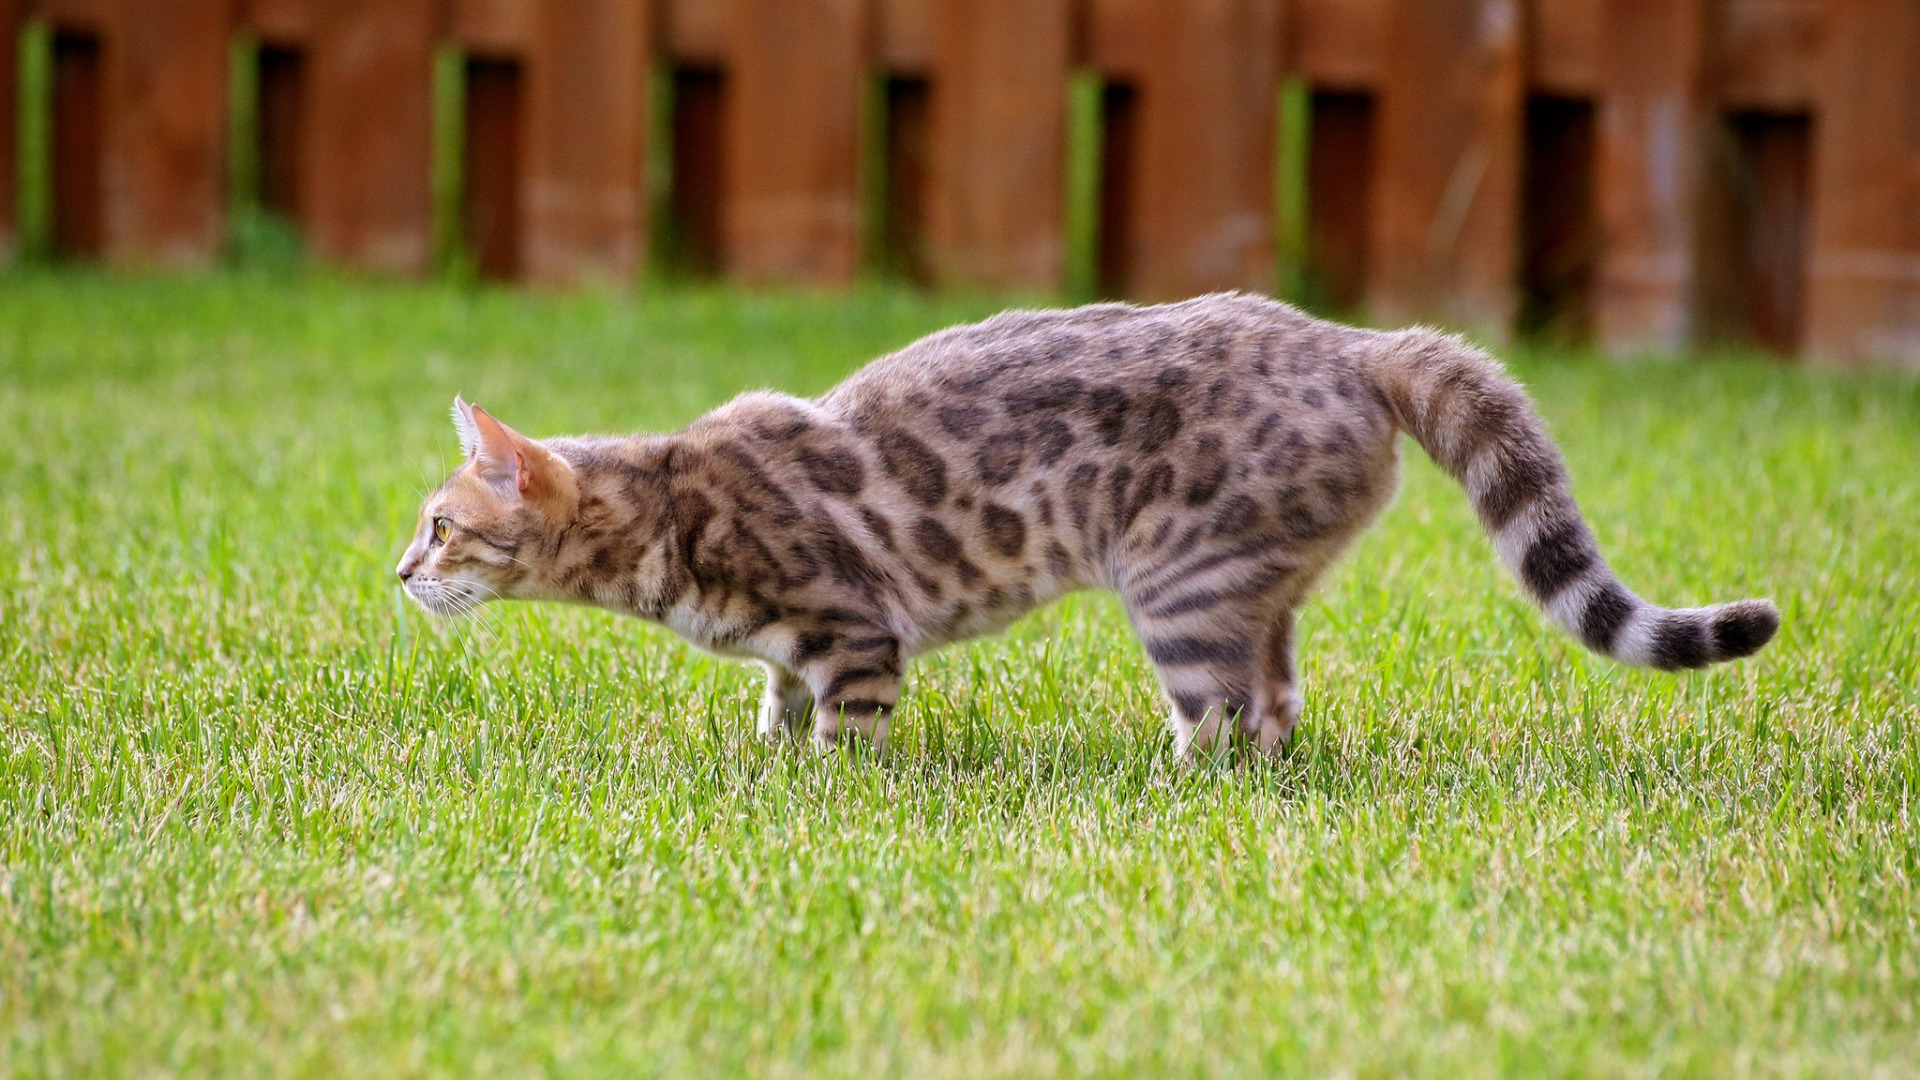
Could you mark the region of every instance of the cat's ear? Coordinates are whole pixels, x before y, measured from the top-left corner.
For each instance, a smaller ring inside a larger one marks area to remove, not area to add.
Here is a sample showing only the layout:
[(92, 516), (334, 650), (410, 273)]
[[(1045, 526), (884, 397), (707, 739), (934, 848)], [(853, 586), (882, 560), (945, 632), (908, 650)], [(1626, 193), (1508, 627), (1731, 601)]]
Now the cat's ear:
[(571, 507), (577, 491), (570, 464), (547, 449), (503, 424), (478, 405), (469, 405), (456, 399), (456, 409), (465, 417), (472, 434), (472, 448), (469, 458), (479, 477), (506, 495), (516, 496), (554, 515), (562, 514)]
[(463, 457), (471, 461), (479, 449), (479, 434), (472, 413), (472, 407), (457, 394), (452, 407), (452, 417), (457, 436), (459, 440)]
[(524, 490), (519, 483), (517, 460), (522, 454), (520, 447), (531, 442), (496, 419), (483, 408), (466, 402), (457, 395), (453, 407), (453, 418), (464, 456), (483, 479), (500, 486)]
[(466, 426), (462, 432), (463, 448), (481, 478), (499, 487), (523, 489), (518, 476), (518, 460), (521, 456), (520, 446), (529, 441), (490, 415), (484, 408), (456, 400), (456, 408), (464, 407)]

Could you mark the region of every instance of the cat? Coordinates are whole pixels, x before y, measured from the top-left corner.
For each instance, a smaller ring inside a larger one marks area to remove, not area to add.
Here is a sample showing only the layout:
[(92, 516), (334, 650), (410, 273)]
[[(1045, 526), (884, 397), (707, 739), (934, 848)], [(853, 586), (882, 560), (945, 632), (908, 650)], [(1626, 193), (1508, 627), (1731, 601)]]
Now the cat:
[(579, 602), (663, 623), (706, 651), (764, 663), (768, 676), (758, 730), (776, 740), (807, 733), (823, 748), (853, 737), (884, 746), (908, 657), (999, 628), (1066, 593), (1097, 586), (1117, 592), (1168, 697), (1177, 757), (1186, 761), (1239, 740), (1269, 754), (1287, 746), (1301, 713), (1295, 654), (1295, 613), (1316, 580), (1387, 503), (1397, 483), (1398, 433), (1407, 432), (1465, 488), (1499, 556), (1547, 617), (1595, 651), (1631, 665), (1690, 669), (1753, 654), (1775, 636), (1780, 616), (1766, 599), (1676, 611), (1639, 600), (1611, 574), (1571, 494), (1565, 465), (1525, 394), (1492, 359), (1459, 339), (1422, 328), (1384, 333), (1331, 323), (1255, 295), (1217, 294), (1163, 307), (1102, 304), (1061, 311), (1017, 311), (935, 333), (870, 364), (815, 401), (764, 391), (745, 393), (673, 434), (531, 440), (456, 397), (453, 416), (466, 460), (425, 502), (397, 573), (411, 597), (434, 614), (460, 614), (494, 598)]

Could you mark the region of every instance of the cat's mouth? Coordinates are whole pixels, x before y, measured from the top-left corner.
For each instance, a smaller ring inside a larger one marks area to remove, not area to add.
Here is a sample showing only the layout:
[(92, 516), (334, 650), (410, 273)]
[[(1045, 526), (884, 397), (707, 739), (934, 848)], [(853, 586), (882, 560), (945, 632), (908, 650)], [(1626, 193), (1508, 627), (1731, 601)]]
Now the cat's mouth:
[(403, 587), (410, 598), (432, 615), (451, 618), (471, 614), (493, 595), (493, 591), (478, 583), (456, 579), (422, 577), (417, 575), (406, 581)]

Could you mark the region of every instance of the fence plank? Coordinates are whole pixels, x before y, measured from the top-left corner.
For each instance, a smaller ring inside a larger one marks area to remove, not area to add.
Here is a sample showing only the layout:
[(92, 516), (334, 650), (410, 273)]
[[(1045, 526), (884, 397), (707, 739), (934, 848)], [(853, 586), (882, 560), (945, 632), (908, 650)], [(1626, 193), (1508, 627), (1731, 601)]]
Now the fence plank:
[(1396, 0), (1390, 18), (1387, 62), (1380, 95), (1380, 138), (1375, 188), (1371, 298), (1375, 316), (1388, 323), (1437, 318), (1494, 336), (1507, 332), (1515, 310), (1518, 209), (1525, 73), (1523, 10), (1518, 0)]
[(1071, 10), (1068, 0), (939, 0), (935, 16), (935, 66), (933, 88), (934, 169), (929, 222), (930, 256), (937, 279), (947, 284), (1050, 289), (1059, 286), (1063, 268), (1063, 177), (1067, 76), (1071, 53)]
[(1313, 88), (1323, 90), (1371, 90), (1379, 85), (1386, 63), (1388, 31), (1393, 0), (1288, 0), (1285, 8), (1287, 67), (1308, 81)]
[(1143, 85), (1139, 173), (1138, 240), (1131, 292), (1146, 298), (1174, 298), (1227, 288), (1271, 289), (1275, 264), (1273, 213), (1279, 31), (1277, 6), (1267, 0), (1158, 0), (1153, 13), (1153, 44)]
[(631, 279), (646, 248), (643, 185), (649, 19), (645, 0), (543, 0), (532, 57), (525, 225), (525, 271), (530, 279), (547, 283)]
[(1812, 356), (1832, 362), (1890, 361), (1920, 371), (1920, 14), (1910, 0), (1834, 0), (1819, 79), (1813, 251), (1811, 256), (1807, 345)]
[(435, 5), (432, 0), (330, 0), (314, 9), (311, 134), (313, 153), (308, 156), (311, 244), (320, 257), (368, 269), (417, 274), (430, 268), (432, 227), (432, 83)]
[(1596, 327), (1601, 343), (1614, 352), (1685, 349), (1695, 340), (1700, 187), (1704, 166), (1706, 0), (1608, 0), (1603, 13), (1600, 112), (1597, 137), (1597, 200), (1603, 240), (1594, 299)]
[(102, 108), (103, 236), (106, 257), (115, 264), (185, 266), (207, 264), (218, 252), (223, 234), (227, 147), (225, 141), (229, 15), (225, 0), (125, 0), (103, 28), (105, 65)]
[(863, 43), (866, 26), (861, 0), (731, 0), (734, 101), (728, 118), (726, 240), (728, 268), (742, 280), (846, 284), (858, 269), (860, 212), (859, 189), (860, 112), (865, 76)]

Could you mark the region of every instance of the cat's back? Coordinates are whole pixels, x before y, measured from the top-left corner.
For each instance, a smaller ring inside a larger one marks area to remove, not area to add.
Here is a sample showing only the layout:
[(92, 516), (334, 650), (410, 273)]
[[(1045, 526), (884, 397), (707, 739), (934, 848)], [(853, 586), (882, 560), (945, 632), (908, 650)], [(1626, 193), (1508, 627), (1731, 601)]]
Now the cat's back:
[(1122, 393), (1132, 402), (1143, 394), (1180, 389), (1185, 400), (1218, 410), (1282, 380), (1300, 383), (1352, 374), (1359, 353), (1371, 348), (1375, 333), (1320, 320), (1265, 297), (1226, 292), (1166, 305), (1095, 304), (1071, 309), (1005, 312), (983, 321), (938, 331), (869, 364), (819, 400), (825, 409), (856, 422), (890, 411), (904, 419), (920, 414), (936, 419), (944, 409), (950, 421), (1000, 410), (1015, 419), (1096, 401), (1113, 404)]

